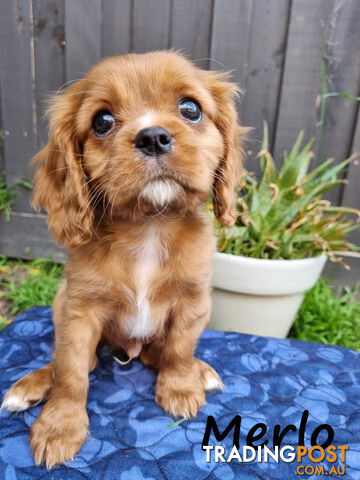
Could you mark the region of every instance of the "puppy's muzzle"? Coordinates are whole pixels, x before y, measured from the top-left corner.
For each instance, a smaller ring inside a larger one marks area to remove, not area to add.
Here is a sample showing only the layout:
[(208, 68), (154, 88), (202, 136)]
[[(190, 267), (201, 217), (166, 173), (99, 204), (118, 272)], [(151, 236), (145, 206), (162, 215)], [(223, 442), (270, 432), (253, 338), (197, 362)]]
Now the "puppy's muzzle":
[(136, 136), (134, 144), (136, 148), (146, 155), (153, 157), (157, 157), (170, 151), (173, 140), (172, 136), (167, 130), (160, 126), (153, 126), (155, 127), (150, 127), (140, 130)]

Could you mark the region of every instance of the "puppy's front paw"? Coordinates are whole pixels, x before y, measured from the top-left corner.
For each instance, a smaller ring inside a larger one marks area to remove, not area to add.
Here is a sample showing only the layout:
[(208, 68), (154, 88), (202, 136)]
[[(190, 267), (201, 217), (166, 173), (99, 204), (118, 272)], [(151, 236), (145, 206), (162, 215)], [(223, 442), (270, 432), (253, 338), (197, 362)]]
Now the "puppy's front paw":
[(183, 388), (182, 384), (186, 383), (179, 379), (174, 382), (169, 379), (165, 380), (165, 379), (158, 380), (156, 391), (156, 402), (167, 412), (173, 416), (177, 417), (178, 416), (188, 418), (196, 416), (197, 412), (205, 403), (205, 390), (201, 384), (196, 388)]
[(188, 418), (196, 416), (197, 412), (205, 403), (205, 394), (206, 390), (213, 390), (222, 389), (223, 385), (220, 378), (213, 368), (198, 359), (194, 359), (192, 367), (186, 371), (167, 370), (159, 372), (157, 380), (156, 393), (156, 402), (167, 412), (174, 416), (182, 416)]
[(79, 451), (86, 438), (88, 425), (88, 419), (86, 411), (84, 407), (61, 401), (54, 401), (50, 400), (45, 406), (39, 417), (32, 426), (30, 430), (30, 442), (36, 464), (39, 465), (44, 463), (48, 469), (56, 465), (73, 459), (75, 454)]
[(215, 392), (218, 390), (224, 390), (224, 386), (222, 381), (220, 377), (216, 371), (211, 366), (204, 362), (198, 359), (194, 359), (198, 362), (198, 364), (201, 374), (201, 379), (206, 391)]

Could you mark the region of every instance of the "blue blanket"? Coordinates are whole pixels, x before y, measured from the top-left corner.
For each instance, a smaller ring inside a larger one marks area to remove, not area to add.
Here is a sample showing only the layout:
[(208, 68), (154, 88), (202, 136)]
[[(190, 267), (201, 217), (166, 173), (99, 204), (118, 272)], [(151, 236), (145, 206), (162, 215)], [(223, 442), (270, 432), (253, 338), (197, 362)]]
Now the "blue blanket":
[[(346, 349), (294, 341), (211, 331), (205, 331), (197, 348), (197, 356), (212, 365), (220, 373), (226, 388), (224, 393), (207, 394), (207, 404), (194, 419), (173, 426), (174, 419), (167, 415), (154, 402), (155, 373), (137, 361), (121, 368), (107, 352), (100, 352), (100, 364), (91, 375), (88, 408), (90, 420), (90, 435), (74, 461), (48, 471), (43, 467), (35, 467), (29, 446), (29, 428), (40, 412), (40, 405), (20, 414), (0, 412), (0, 479), (8, 480), (49, 479), (153, 480), (164, 479), (219, 479), (223, 480), (278, 479), (290, 480), (295, 474), (298, 463), (277, 463), (272, 460), (267, 463), (242, 463), (237, 460), (226, 463), (207, 462), (201, 446), (208, 416), (213, 415), (221, 433), (236, 414), (241, 416), (240, 446), (245, 445), (247, 433), (252, 426), (260, 422), (268, 427), (267, 437), (271, 447), (273, 426), (278, 423), (283, 426), (293, 424), (298, 427), (304, 410), (310, 411), (305, 433), (305, 445), (310, 446), (310, 435), (319, 424), (330, 424), (334, 431), (334, 445), (349, 445), (346, 457), (346, 479), (360, 479), (360, 354)], [(24, 313), (0, 334), (0, 389), (2, 396), (12, 383), (27, 373), (44, 365), (50, 360), (53, 337), (51, 309), (37, 306)], [(289, 431), (283, 443), (297, 446), (298, 432)], [(233, 436), (231, 431), (221, 444), (231, 449)], [(210, 444), (219, 444), (212, 433)], [(312, 463), (305, 459), (305, 465)]]

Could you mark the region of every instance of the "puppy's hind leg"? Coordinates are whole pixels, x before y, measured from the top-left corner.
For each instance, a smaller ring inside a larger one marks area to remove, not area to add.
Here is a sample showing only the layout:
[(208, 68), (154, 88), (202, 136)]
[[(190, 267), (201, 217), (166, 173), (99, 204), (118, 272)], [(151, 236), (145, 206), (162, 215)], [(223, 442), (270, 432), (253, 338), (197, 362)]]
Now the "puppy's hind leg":
[[(12, 412), (18, 412), (23, 411), (32, 406), (34, 406), (44, 402), (48, 399), (54, 380), (54, 370), (53, 361), (45, 366), (26, 375), (15, 383), (6, 394), (1, 405), (1, 409), (5, 409)], [(97, 358), (95, 353), (89, 363), (89, 373), (97, 366)]]
[(53, 370), (52, 361), (49, 364), (42, 368), (28, 374), (15, 383), (6, 394), (2, 403), (1, 408), (13, 412), (25, 410), (31, 406), (39, 404), (47, 399), (53, 382)]

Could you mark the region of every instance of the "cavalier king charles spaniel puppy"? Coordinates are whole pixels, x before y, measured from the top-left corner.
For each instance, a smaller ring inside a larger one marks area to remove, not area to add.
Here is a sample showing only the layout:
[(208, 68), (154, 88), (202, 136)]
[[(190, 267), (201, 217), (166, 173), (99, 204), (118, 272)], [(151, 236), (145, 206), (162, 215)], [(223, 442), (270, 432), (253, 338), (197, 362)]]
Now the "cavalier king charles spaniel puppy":
[(86, 408), (89, 373), (97, 366), (96, 349), (100, 342), (109, 344), (120, 361), (139, 356), (142, 362), (157, 370), (156, 402), (172, 416), (194, 417), (205, 402), (205, 391), (222, 388), (221, 380), (213, 368), (193, 355), (197, 341), (209, 319), (212, 263), (216, 244), (211, 219), (205, 208), (211, 190), (215, 215), (222, 225), (231, 226), (236, 218), (236, 190), (242, 169), (242, 143), (246, 129), (239, 125), (234, 103), (238, 88), (226, 80), (226, 74), (200, 70), (178, 53), (163, 51), (109, 58), (96, 65), (84, 78), (53, 97), (48, 112), (50, 131), (48, 143), (35, 158), (37, 166), (33, 196), (34, 207), (47, 209), (50, 230), (61, 246), (67, 248), (66, 279), (59, 288), (53, 306), (55, 330), (55, 351), (51, 363), (17, 381), (5, 396), (2, 407), (12, 411), (20, 411), (40, 402), (46, 402), (30, 433), (31, 447), (37, 464), (45, 463), (48, 468), (71, 459), (78, 452), (86, 437), (89, 423)]

